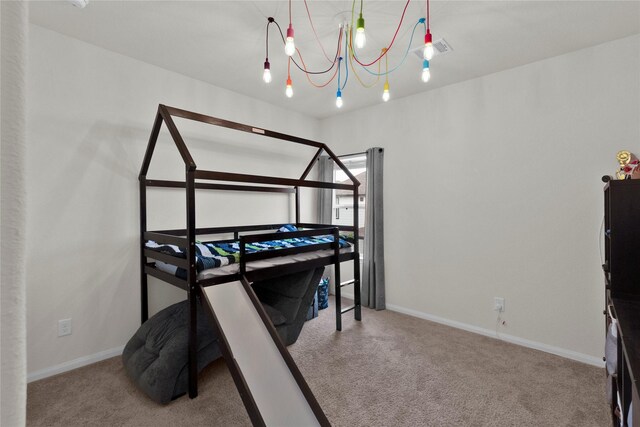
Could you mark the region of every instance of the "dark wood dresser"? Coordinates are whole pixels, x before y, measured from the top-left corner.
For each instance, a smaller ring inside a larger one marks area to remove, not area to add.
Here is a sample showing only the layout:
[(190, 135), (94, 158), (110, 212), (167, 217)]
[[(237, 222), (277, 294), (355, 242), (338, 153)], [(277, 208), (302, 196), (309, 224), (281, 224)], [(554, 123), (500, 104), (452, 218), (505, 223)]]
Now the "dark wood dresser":
[[(614, 180), (607, 176), (602, 178), (606, 184), (604, 190), (605, 215), (604, 220), (604, 249), (605, 299), (606, 331), (609, 331), (612, 319), (616, 319), (617, 335), (616, 350), (612, 353), (617, 355), (617, 366), (614, 373), (606, 379), (612, 383), (612, 400), (611, 407), (612, 425), (617, 426), (632, 426), (640, 427), (640, 402), (637, 382), (640, 378), (640, 180)], [(634, 407), (629, 417), (630, 406)]]

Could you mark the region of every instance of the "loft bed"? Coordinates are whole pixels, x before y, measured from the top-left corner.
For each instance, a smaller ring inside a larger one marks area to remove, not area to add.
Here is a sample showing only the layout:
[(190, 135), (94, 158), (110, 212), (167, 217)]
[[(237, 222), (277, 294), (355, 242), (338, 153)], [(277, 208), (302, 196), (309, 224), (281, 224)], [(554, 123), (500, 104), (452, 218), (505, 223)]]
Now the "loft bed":
[[(189, 307), (189, 338), (188, 353), (189, 397), (197, 397), (197, 301), (207, 287), (239, 280), (246, 283), (273, 278), (329, 265), (334, 265), (336, 330), (342, 330), (342, 314), (353, 310), (355, 319), (361, 320), (358, 212), (358, 181), (331, 150), (325, 144), (293, 136), (175, 108), (160, 104), (156, 116), (139, 175), (140, 206), (141, 316), (142, 324), (148, 319), (148, 275), (187, 291)], [(252, 134), (317, 148), (316, 152), (298, 179), (212, 171), (198, 169), (172, 117), (181, 118)], [(197, 228), (196, 223), (196, 190), (280, 193), (292, 194), (295, 199), (295, 227), (289, 227), (290, 221), (285, 223)], [(353, 193), (354, 214), (352, 226), (306, 223), (300, 221), (300, 188), (334, 189), (349, 190)], [(147, 188), (184, 188), (186, 192), (186, 229), (147, 230)], [(153, 180), (147, 179), (147, 174), (163, 122), (168, 129), (185, 165), (185, 181)], [(314, 181), (306, 179), (323, 152), (327, 154), (351, 180), (351, 184)], [(342, 309), (340, 288), (354, 284), (354, 304)], [(340, 263), (353, 260), (354, 279), (340, 282)], [(217, 236), (226, 237), (232, 234), (234, 239), (225, 238), (212, 241), (198, 242), (197, 236)], [(235, 380), (242, 375), (231, 363), (227, 363)], [(351, 244), (346, 243), (342, 232), (351, 233)]]

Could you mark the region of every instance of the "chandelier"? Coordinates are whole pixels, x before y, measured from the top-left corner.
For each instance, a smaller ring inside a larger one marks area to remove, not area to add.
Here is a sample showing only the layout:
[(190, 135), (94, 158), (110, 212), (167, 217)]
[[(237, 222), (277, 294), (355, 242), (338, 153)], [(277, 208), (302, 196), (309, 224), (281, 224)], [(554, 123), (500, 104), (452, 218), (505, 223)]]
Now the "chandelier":
[[(353, 0), (350, 22), (342, 23), (337, 34), (336, 51), (333, 57), (327, 54), (316, 32), (308, 5), (306, 0), (304, 2), (308, 18), (316, 40), (329, 64), (328, 68), (318, 71), (308, 69), (301, 53), (295, 44), (295, 38), (291, 10), (293, 1), (289, 0), (289, 24), (285, 33), (278, 22), (272, 17), (267, 18), (266, 33), (266, 54), (263, 71), (263, 81), (268, 84), (272, 82), (271, 65), (269, 59), (269, 28), (273, 23), (278, 31), (283, 44), (287, 62), (287, 77), (285, 87), (285, 95), (290, 98), (294, 95), (291, 74), (291, 63), (304, 74), (311, 85), (317, 88), (326, 88), (333, 82), (337, 85), (336, 98), (336, 107), (341, 108), (343, 104), (342, 96), (348, 83), (350, 70), (356, 81), (366, 88), (372, 88), (384, 77), (382, 99), (385, 103), (390, 97), (389, 75), (402, 66), (411, 49), (411, 45), (418, 28), (422, 27), (424, 31), (424, 41), (421, 80), (426, 83), (431, 79), (430, 62), (435, 53), (430, 28), (429, 0), (426, 0), (425, 17), (419, 18), (413, 27), (404, 55), (398, 64), (389, 69), (388, 58), (389, 51), (395, 47), (396, 38), (403, 23), (410, 0), (406, 1), (396, 29), (392, 38), (386, 46), (382, 47), (379, 55), (374, 59), (370, 61), (360, 58), (358, 54), (366, 45), (365, 20), (363, 14), (364, 0), (360, 0), (359, 11), (357, 18), (355, 12), (356, 0)], [(363, 71), (377, 78), (372, 84), (365, 84), (357, 73)], [(326, 81), (322, 83), (316, 83), (310, 77), (314, 76), (327, 75)], [(384, 70), (381, 68), (384, 59)]]

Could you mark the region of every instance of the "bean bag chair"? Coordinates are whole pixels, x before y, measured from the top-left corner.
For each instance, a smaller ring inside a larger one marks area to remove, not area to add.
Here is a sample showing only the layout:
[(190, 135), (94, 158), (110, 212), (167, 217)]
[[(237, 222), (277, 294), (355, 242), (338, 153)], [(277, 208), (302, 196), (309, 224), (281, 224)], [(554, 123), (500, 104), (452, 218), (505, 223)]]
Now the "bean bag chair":
[[(167, 307), (150, 318), (140, 327), (124, 348), (122, 357), (126, 372), (135, 383), (154, 401), (164, 404), (188, 392), (188, 321), (189, 311), (188, 300)], [(283, 342), (287, 345), (294, 343), (300, 334), (324, 268), (319, 268), (263, 281), (255, 282), (252, 286)], [(205, 313), (199, 299), (197, 309), (197, 366), (198, 372), (221, 356), (218, 340), (209, 316)]]
[[(150, 318), (141, 326), (125, 346), (122, 357), (126, 372), (135, 383), (154, 401), (164, 404), (186, 393), (188, 388), (188, 324), (189, 310), (188, 301), (186, 300), (167, 307)], [(198, 300), (197, 320), (198, 354), (198, 372), (221, 355), (217, 339), (209, 319), (203, 311)]]
[(288, 346), (296, 342), (306, 320), (309, 308), (313, 301), (320, 280), (324, 271), (324, 266), (314, 270), (310, 270), (266, 280), (253, 282), (252, 288), (264, 306), (269, 306), (284, 316), (284, 322), (274, 325), (283, 342)]

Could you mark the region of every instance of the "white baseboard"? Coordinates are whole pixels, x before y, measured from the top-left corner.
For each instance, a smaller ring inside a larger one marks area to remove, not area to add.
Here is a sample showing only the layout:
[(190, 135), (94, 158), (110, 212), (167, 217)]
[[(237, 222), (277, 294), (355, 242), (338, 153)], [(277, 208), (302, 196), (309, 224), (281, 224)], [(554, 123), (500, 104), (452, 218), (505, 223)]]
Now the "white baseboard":
[[(602, 359), (592, 356), (530, 340), (502, 333), (497, 336), (495, 331), (464, 323), (447, 319), (411, 309), (392, 304), (386, 304), (386, 309), (442, 324), (456, 328), (486, 336), (525, 347), (534, 349), (549, 353), (598, 367), (603, 368), (605, 364)], [(353, 299), (353, 294), (343, 292), (342, 296), (346, 298)]]
[(390, 310), (442, 324), (507, 342), (553, 354), (573, 360), (602, 368), (605, 366), (601, 358), (599, 358), (570, 350), (502, 333), (498, 336), (495, 331), (464, 323), (447, 319), (437, 316), (391, 304), (386, 304), (386, 308)]
[[(495, 331), (464, 323), (447, 319), (415, 310), (392, 304), (386, 304), (386, 308), (393, 311), (442, 324), (515, 344), (553, 354), (573, 360), (599, 367), (604, 367), (604, 363), (602, 359), (573, 351), (506, 334), (501, 334), (497, 336)], [(32, 382), (98, 362), (122, 354), (124, 346), (115, 347), (92, 355), (85, 356), (57, 365), (27, 374), (27, 382)], [(342, 293), (343, 297), (353, 299), (353, 294)]]
[(75, 369), (88, 365), (116, 356), (121, 355), (124, 348), (124, 346), (120, 346), (115, 348), (110, 349), (99, 352), (92, 355), (85, 356), (66, 362), (30, 373), (27, 376), (27, 383), (32, 382)]

